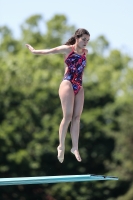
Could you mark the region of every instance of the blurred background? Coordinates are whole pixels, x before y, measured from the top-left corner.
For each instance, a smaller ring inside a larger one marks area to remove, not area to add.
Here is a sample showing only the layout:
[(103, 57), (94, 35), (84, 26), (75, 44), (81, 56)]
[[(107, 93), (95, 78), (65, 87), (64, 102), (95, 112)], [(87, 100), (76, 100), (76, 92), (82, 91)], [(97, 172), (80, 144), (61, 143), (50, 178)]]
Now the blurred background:
[[(66, 183), (51, 184), (8, 186), (0, 186), (0, 200), (133, 200), (133, 124), (132, 122), (133, 116), (133, 42), (132, 38), (133, 32), (133, 28), (132, 24), (133, 14), (132, 10), (133, 4), (132, 0), (102, 1), (94, 0), (79, 2), (75, 0), (71, 2), (58, 0), (56, 1), (34, 1), (0, 0), (0, 178), (9, 177), (51, 176), (66, 175), (101, 174), (115, 176), (119, 177), (119, 181), (106, 181)], [(65, 160), (62, 164), (57, 161), (58, 131), (59, 125), (62, 118), (62, 112), (58, 95), (58, 89), (64, 73), (64, 60), (63, 55), (55, 55), (39, 56), (31, 54), (24, 45), (28, 43), (37, 49), (51, 48), (65, 43), (74, 33), (77, 28), (84, 28), (88, 30), (91, 36), (88, 46), (89, 53), (87, 57), (87, 64), (83, 78), (83, 82), (85, 93), (85, 98), (84, 109), (81, 118), (79, 145), (79, 149), (83, 161), (79, 164), (70, 152), (71, 146), (71, 137), (68, 129), (66, 140)]]

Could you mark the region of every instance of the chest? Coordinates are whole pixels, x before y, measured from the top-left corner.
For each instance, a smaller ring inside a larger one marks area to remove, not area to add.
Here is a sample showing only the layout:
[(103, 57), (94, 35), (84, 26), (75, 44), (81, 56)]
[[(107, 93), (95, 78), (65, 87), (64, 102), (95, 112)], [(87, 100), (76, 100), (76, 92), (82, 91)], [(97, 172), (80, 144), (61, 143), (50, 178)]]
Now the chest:
[(69, 55), (65, 61), (65, 62), (69, 68), (70, 67), (73, 68), (73, 67), (76, 68), (80, 68), (78, 67), (84, 68), (86, 65), (86, 56), (84, 55), (79, 55), (74, 53), (74, 54)]

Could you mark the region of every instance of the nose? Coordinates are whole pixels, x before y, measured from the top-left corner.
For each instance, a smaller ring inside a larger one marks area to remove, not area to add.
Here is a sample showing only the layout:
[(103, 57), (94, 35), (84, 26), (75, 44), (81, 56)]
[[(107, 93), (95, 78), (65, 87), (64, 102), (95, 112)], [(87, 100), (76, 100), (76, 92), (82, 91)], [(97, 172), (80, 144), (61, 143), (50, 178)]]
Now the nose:
[(88, 39), (85, 43), (87, 44), (89, 42)]
[(87, 40), (86, 42), (84, 42), (85, 47), (86, 46), (88, 42)]

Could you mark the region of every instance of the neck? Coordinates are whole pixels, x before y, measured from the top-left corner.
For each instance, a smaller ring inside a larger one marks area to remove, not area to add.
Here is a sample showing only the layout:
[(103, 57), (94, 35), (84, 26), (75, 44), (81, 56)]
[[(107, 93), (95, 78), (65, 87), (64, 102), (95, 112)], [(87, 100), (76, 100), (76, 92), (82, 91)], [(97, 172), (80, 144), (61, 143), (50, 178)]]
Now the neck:
[(74, 46), (74, 51), (79, 54), (82, 54), (83, 53), (83, 49), (79, 47), (79, 46), (75, 44), (76, 45), (72, 45)]

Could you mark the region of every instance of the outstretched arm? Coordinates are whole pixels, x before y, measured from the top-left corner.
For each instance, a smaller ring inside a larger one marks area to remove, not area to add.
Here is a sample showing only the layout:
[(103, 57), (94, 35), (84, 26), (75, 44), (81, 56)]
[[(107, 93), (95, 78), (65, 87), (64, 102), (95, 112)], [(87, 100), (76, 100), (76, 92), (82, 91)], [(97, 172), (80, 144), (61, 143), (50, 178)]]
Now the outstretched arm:
[(65, 54), (69, 53), (70, 49), (70, 47), (66, 45), (59, 46), (51, 49), (45, 49), (39, 50), (35, 50), (30, 44), (26, 44), (26, 46), (32, 53), (37, 55), (48, 54)]

